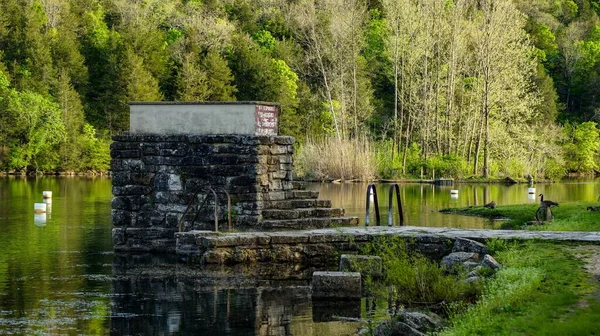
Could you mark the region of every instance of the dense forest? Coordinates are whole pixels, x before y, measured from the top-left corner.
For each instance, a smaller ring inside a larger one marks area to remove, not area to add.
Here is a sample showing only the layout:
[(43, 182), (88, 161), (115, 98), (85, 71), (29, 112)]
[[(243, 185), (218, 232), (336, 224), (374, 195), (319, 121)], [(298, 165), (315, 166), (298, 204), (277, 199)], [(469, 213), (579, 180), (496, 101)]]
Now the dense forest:
[(188, 100), (240, 101), (247, 100), (273, 101), (281, 103), (280, 134), (296, 136), (298, 149), (296, 161), (300, 173), (320, 178), (358, 178), (428, 176), (527, 176), (558, 178), (570, 172), (591, 173), (600, 170), (599, 146), (600, 94), (600, 0), (149, 0), (0, 0), (0, 169), (7, 171), (100, 171), (108, 169), (110, 136), (128, 129), (128, 101)]

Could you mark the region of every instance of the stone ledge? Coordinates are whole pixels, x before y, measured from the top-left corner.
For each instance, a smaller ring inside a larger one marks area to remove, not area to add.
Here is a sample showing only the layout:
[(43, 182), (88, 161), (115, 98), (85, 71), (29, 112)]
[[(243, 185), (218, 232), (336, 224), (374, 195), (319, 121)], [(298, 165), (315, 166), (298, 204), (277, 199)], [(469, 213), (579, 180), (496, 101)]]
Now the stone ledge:
[[(218, 258), (210, 257), (203, 260), (208, 263), (230, 263), (247, 262), (296, 262), (310, 264), (316, 264), (329, 260), (333, 252), (343, 252), (356, 253), (362, 245), (370, 241), (375, 237), (388, 236), (393, 236), (405, 238), (411, 247), (429, 257), (436, 258), (449, 254), (452, 250), (456, 237), (471, 239), (541, 239), (545, 240), (600, 243), (600, 233), (584, 232), (542, 232), (499, 230), (472, 230), (441, 228), (411, 227), (371, 227), (355, 228), (341, 227), (343, 228), (296, 231), (264, 232), (224, 233), (209, 235), (199, 232), (196, 242), (198, 250), (202, 249), (212, 256), (219, 256)], [(189, 247), (190, 239), (181, 240), (181, 254), (185, 255), (187, 251), (194, 250)], [(231, 250), (236, 250), (236, 254), (245, 254), (249, 258), (240, 258), (232, 254)]]

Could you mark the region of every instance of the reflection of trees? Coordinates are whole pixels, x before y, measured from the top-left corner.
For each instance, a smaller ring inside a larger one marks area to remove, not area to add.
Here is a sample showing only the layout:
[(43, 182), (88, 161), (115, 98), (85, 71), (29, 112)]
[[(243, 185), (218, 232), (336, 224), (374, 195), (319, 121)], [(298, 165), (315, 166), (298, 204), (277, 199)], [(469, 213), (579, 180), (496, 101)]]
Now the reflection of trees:
[[(412, 183), (399, 184), (406, 225), (461, 227), (484, 227), (488, 221), (476, 218), (438, 214), (437, 210), (450, 207), (481, 206), (486, 203), (493, 200), (499, 205), (516, 204), (530, 204), (537, 201), (528, 200), (527, 184), (518, 184), (510, 186), (502, 184), (472, 183), (461, 183), (451, 187)], [(346, 211), (346, 215), (358, 217), (362, 226), (364, 224), (366, 183), (321, 184), (309, 183), (307, 189), (320, 191), (319, 198), (332, 200), (332, 207), (343, 207)], [(545, 184), (535, 185), (537, 192), (552, 195), (552, 199), (558, 202), (565, 201), (582, 201), (597, 202), (600, 195), (600, 184), (589, 182), (585, 183), (573, 181), (565, 183)], [(383, 220), (381, 224), (386, 225), (385, 215), (387, 214), (389, 184), (377, 183), (379, 205)], [(450, 200), (450, 189), (460, 189), (458, 200)], [(396, 218), (396, 209), (393, 216)]]
[[(0, 204), (0, 217), (9, 219), (0, 234), (0, 239), (3, 243), (0, 247), (0, 304), (4, 310), (12, 313), (6, 317), (8, 325), (0, 327), (13, 328), (15, 321), (26, 321), (18, 326), (19, 333), (28, 334), (36, 332), (60, 333), (76, 331), (86, 334), (107, 334), (105, 330), (109, 301), (105, 296), (89, 296), (90, 291), (102, 291), (104, 278), (97, 276), (107, 272), (103, 266), (112, 257), (102, 252), (112, 250), (110, 239), (110, 179), (85, 180), (73, 178), (64, 179), (60, 178), (14, 179), (0, 179)], [(54, 194), (52, 216), (45, 227), (36, 227), (33, 223), (33, 203), (42, 201), (42, 190), (52, 190)], [(92, 227), (88, 221), (92, 218), (106, 218)]]

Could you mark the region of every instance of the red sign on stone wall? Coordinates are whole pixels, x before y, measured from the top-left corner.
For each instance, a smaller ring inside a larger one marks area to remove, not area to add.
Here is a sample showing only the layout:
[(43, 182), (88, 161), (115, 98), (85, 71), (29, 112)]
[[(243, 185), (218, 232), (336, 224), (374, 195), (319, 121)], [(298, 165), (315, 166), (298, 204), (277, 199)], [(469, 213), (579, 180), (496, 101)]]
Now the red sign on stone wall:
[(270, 105), (255, 105), (255, 112), (256, 135), (278, 135), (278, 107)]

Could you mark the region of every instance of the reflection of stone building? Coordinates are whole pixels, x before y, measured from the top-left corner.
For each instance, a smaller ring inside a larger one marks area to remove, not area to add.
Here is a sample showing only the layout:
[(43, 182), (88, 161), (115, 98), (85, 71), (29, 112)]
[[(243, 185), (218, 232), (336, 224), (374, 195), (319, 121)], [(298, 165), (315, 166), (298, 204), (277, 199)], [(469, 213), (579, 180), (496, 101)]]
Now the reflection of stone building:
[(257, 305), (256, 309), (257, 317), (257, 335), (264, 336), (312, 335), (312, 318), (310, 292), (309, 286), (287, 286), (278, 288), (259, 288), (257, 292)]
[(308, 277), (309, 272), (293, 272), (280, 265), (278, 269), (267, 270), (254, 268), (244, 270), (243, 268), (205, 268), (201, 270), (185, 265), (175, 265), (169, 260), (163, 260), (156, 256), (134, 261), (130, 254), (124, 258), (118, 255), (113, 266), (114, 278), (112, 282), (111, 327), (111, 334), (148, 335), (186, 334), (196, 335), (313, 335), (312, 305)]

